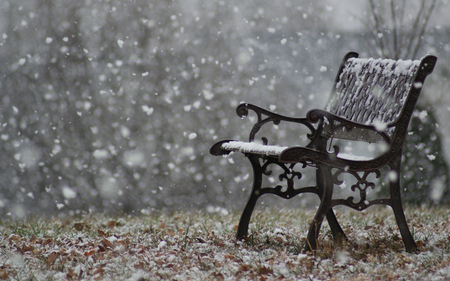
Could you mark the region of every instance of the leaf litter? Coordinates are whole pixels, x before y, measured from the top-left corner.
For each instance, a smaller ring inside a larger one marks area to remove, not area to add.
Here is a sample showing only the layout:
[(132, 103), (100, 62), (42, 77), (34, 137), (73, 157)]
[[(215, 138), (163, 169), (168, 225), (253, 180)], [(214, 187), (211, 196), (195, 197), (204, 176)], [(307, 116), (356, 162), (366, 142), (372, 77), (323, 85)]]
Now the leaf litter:
[(392, 280), (448, 280), (450, 276), (450, 210), (443, 208), (407, 208), (406, 215), (419, 249), (419, 254), (406, 253), (391, 210), (387, 208), (373, 208), (363, 212), (350, 211), (346, 209), (339, 210), (338, 219), (348, 237), (348, 241), (334, 241), (325, 221), (319, 239), (319, 250), (314, 253), (302, 253), (309, 223), (315, 212), (292, 209), (280, 209), (270, 208), (257, 211), (253, 214), (249, 235), (242, 241), (236, 241), (235, 234), (240, 215), (236, 212), (214, 213), (190, 211), (181, 211), (170, 214), (155, 212), (147, 216), (113, 216), (94, 214), (75, 217), (47, 218), (31, 217), (21, 221), (10, 219), (0, 221), (0, 280), (209, 280), (364, 280), (369, 279)]

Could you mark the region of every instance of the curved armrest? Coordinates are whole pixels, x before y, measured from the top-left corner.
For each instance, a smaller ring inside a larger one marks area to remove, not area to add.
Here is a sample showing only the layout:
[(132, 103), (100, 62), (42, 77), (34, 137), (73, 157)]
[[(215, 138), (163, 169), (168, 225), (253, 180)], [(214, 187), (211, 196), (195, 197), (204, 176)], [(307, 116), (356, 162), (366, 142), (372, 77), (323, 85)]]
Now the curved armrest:
[[(333, 132), (339, 129), (345, 128), (348, 132), (355, 128), (372, 131), (378, 134), (389, 144), (391, 143), (391, 139), (385, 131), (380, 131), (376, 126), (372, 125), (367, 125), (359, 123), (354, 122), (349, 120), (333, 114), (327, 111), (319, 109), (314, 109), (307, 112), (307, 119), (312, 123), (316, 123), (321, 120), (325, 117), (327, 119), (329, 127), (327, 134), (330, 134), (330, 138), (332, 136)], [(390, 128), (395, 126), (395, 124), (391, 123), (387, 124), (386, 129)], [(335, 125), (335, 121), (339, 123)]]
[[(306, 136), (311, 140), (317, 131), (311, 123), (307, 118), (294, 118), (281, 115), (267, 110), (252, 104), (246, 103), (242, 103), (236, 108), (236, 112), (239, 117), (246, 117), (251, 109), (253, 111), (256, 113), (258, 120), (254, 125), (250, 133), (249, 138), (250, 143), (254, 140), (256, 133), (260, 130), (263, 125), (267, 123), (272, 122), (276, 125), (280, 124), (282, 120), (283, 121), (297, 123), (305, 125), (312, 133)], [(267, 145), (267, 139), (263, 137), (263, 142)]]

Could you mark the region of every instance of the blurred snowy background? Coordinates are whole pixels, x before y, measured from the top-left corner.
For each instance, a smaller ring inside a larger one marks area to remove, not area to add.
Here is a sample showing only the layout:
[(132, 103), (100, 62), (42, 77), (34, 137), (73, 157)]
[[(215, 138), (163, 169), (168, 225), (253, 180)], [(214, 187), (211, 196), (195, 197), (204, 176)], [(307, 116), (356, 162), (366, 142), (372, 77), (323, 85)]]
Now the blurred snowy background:
[[(0, 0), (0, 150), (0, 214), (21, 217), (30, 214), (76, 213), (94, 211), (148, 212), (152, 209), (206, 208), (210, 211), (244, 206), (251, 183), (250, 164), (237, 154), (230, 160), (209, 155), (209, 146), (219, 139), (247, 140), (250, 122), (235, 116), (235, 107), (242, 101), (254, 103), (286, 115), (302, 117), (311, 108), (323, 108), (342, 57), (349, 51), (359, 52), (363, 57), (383, 56), (380, 38), (393, 45), (392, 35), (407, 34), (417, 18), (419, 27), (425, 23), (427, 11), (432, 10), (425, 34), (408, 35), (402, 44), (406, 48), (413, 38), (421, 40), (416, 53), (401, 59), (417, 59), (427, 54), (438, 55), (438, 65), (426, 82), (411, 130), (403, 167), (405, 198), (408, 203), (446, 203), (450, 201), (447, 163), (450, 159), (450, 96), (450, 18), (444, 13), (450, 9), (449, 1), (417, 1), (409, 7), (395, 6), (397, 1), (377, 1), (377, 13), (371, 13), (373, 1), (301, 0), (178, 0), (82, 0)], [(280, 144), (295, 143), (299, 136), (279, 128), (273, 130), (284, 140), (272, 139)], [(398, 33), (393, 32), (392, 10), (407, 24), (396, 26)], [(306, 199), (292, 199), (291, 205), (305, 205)], [(376, 26), (375, 14), (386, 17), (377, 22), (383, 26)]]

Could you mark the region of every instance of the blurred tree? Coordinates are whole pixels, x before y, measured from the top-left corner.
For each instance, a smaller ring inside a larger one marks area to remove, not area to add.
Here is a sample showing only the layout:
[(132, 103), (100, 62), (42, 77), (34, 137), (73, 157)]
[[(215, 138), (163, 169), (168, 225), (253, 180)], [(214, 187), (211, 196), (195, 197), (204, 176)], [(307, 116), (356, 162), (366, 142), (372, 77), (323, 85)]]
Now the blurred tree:
[[(438, 123), (435, 115), (435, 106), (426, 102), (427, 90), (426, 86), (419, 100), (409, 127), (410, 132), (407, 137), (402, 160), (403, 170), (402, 186), (405, 191), (402, 196), (406, 202), (419, 204), (424, 203), (449, 203), (448, 195), (450, 191), (448, 174), (449, 167), (444, 157), (444, 152), (442, 148), (442, 138), (438, 129)], [(367, 46), (371, 52), (385, 58), (400, 59), (418, 59), (424, 37), (433, 12), (438, 5), (437, 0), (406, 1), (394, 0), (388, 0), (380, 1), (368, 0), (368, 18), (361, 20), (369, 30), (366, 37)]]

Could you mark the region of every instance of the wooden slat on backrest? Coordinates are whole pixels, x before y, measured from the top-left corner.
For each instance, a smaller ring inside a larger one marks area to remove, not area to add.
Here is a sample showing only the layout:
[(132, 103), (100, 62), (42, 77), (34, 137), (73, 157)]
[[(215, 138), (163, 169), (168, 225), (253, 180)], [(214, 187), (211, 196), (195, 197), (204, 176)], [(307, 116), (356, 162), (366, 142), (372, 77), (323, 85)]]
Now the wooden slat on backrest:
[(396, 120), (399, 116), (409, 93), (420, 64), (420, 60), (410, 61), (383, 59), (371, 59), (349, 58), (343, 68), (331, 97), (326, 106), (326, 110), (334, 114), (349, 120), (359, 123), (369, 125), (373, 124), (376, 120), (383, 123), (390, 123)]

